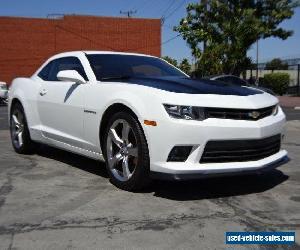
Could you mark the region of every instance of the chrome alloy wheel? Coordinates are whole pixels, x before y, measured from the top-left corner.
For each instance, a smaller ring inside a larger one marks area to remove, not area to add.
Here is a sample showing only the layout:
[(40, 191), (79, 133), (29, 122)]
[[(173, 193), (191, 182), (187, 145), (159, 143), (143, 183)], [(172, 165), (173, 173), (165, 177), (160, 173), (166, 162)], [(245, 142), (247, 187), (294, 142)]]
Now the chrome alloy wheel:
[(24, 127), (24, 116), (22, 112), (20, 110), (16, 109), (13, 113), (11, 117), (11, 130), (12, 140), (15, 147), (18, 148), (22, 147), (23, 143)]
[(127, 121), (121, 119), (117, 119), (112, 125), (109, 130), (107, 138), (106, 151), (108, 165), (110, 170), (116, 179), (121, 181), (125, 181), (129, 180), (132, 176), (136, 168), (138, 160), (138, 151), (137, 140), (132, 128)]

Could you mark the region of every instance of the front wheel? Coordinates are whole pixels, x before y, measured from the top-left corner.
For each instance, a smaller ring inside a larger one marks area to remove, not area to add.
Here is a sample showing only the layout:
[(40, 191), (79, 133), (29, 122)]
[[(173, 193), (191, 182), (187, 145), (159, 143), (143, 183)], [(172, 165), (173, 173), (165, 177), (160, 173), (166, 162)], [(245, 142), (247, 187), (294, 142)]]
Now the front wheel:
[(10, 131), (12, 143), (14, 149), (17, 153), (24, 154), (32, 153), (34, 148), (34, 142), (31, 140), (26, 119), (24, 110), (21, 104), (19, 103), (15, 103), (17, 104), (14, 104), (11, 110), (10, 119)]
[(119, 112), (112, 116), (108, 124), (106, 131), (104, 145), (104, 151), (107, 169), (108, 170), (111, 182), (116, 186), (124, 190), (131, 191), (137, 190), (143, 188), (148, 184), (150, 179), (149, 176), (150, 169), (149, 164), (149, 155), (147, 143), (142, 129), (137, 119), (129, 113)]

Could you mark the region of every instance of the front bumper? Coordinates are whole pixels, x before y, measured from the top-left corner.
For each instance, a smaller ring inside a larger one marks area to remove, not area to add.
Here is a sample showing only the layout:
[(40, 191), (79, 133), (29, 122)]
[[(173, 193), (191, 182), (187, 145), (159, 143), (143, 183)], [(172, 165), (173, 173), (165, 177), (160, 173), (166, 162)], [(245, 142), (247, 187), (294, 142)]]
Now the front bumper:
[[(231, 140), (254, 139), (260, 139), (269, 137), (278, 134), (284, 135), (285, 117), (281, 109), (276, 116), (270, 116), (257, 121), (234, 120), (226, 119), (208, 119), (204, 121), (194, 121), (178, 120), (167, 117), (159, 121), (157, 127), (149, 127), (144, 125), (144, 128), (148, 143), (150, 156), (150, 168), (152, 176), (165, 175), (171, 175), (174, 179), (199, 178), (210, 175), (231, 175), (237, 173), (258, 171), (283, 164), (287, 156), (287, 151), (282, 149), (278, 152), (265, 158), (256, 161), (238, 162), (214, 163), (199, 163), (206, 144), (209, 140)], [(170, 152), (174, 146), (189, 146), (193, 146), (192, 152), (185, 162), (168, 162), (167, 159)]]
[(221, 169), (212, 169), (205, 171), (200, 172), (196, 170), (196, 173), (169, 173), (155, 172), (151, 172), (150, 176), (154, 179), (173, 180), (188, 180), (205, 178), (218, 177), (233, 176), (240, 175), (257, 174), (261, 174), (275, 169), (288, 162), (289, 158), (287, 157), (287, 153), (284, 149), (281, 155), (285, 155), (277, 160), (267, 164), (261, 165), (257, 162), (260, 167), (254, 167), (249, 165), (245, 167), (241, 166), (239, 162), (237, 167), (229, 167)]

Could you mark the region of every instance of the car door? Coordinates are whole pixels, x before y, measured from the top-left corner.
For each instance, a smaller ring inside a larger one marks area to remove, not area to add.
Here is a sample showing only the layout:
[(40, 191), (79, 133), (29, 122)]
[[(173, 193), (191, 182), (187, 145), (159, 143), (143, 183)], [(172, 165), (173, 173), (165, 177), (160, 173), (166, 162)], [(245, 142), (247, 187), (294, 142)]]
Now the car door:
[(41, 131), (44, 137), (52, 140), (52, 143), (61, 142), (73, 146), (82, 148), (83, 132), (83, 125), (84, 103), (85, 91), (88, 84), (78, 84), (74, 82), (58, 81), (57, 76), (58, 72), (64, 70), (76, 70), (87, 81), (87, 77), (83, 67), (80, 61), (77, 57), (63, 57), (52, 61), (40, 72), (39, 77), (42, 78), (41, 85), (38, 97), (38, 109), (41, 125)]

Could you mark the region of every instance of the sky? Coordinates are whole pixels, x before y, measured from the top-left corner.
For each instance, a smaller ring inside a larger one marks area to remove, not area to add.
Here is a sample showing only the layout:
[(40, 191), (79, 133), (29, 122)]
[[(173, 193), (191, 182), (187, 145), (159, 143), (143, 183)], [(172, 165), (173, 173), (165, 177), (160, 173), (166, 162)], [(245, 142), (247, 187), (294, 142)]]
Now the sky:
[[(190, 50), (186, 43), (180, 36), (174, 39), (177, 33), (173, 31), (172, 27), (178, 24), (181, 19), (186, 16), (186, 7), (188, 3), (197, 2), (199, 0), (108, 0), (19, 0), (0, 0), (0, 16), (46, 17), (49, 14), (69, 14), (107, 16), (122, 16), (119, 11), (137, 10), (133, 17), (150, 18), (159, 18), (166, 17), (162, 30), (162, 42), (173, 39), (162, 45), (162, 56), (168, 55), (180, 61), (184, 58), (192, 59)], [(294, 35), (286, 40), (283, 41), (279, 39), (271, 38), (259, 41), (259, 61), (264, 62), (276, 57), (285, 58), (300, 58), (300, 8), (298, 8), (292, 18), (283, 22), (280, 27), (294, 31)], [(249, 50), (248, 55), (255, 61), (256, 59), (256, 45)]]

